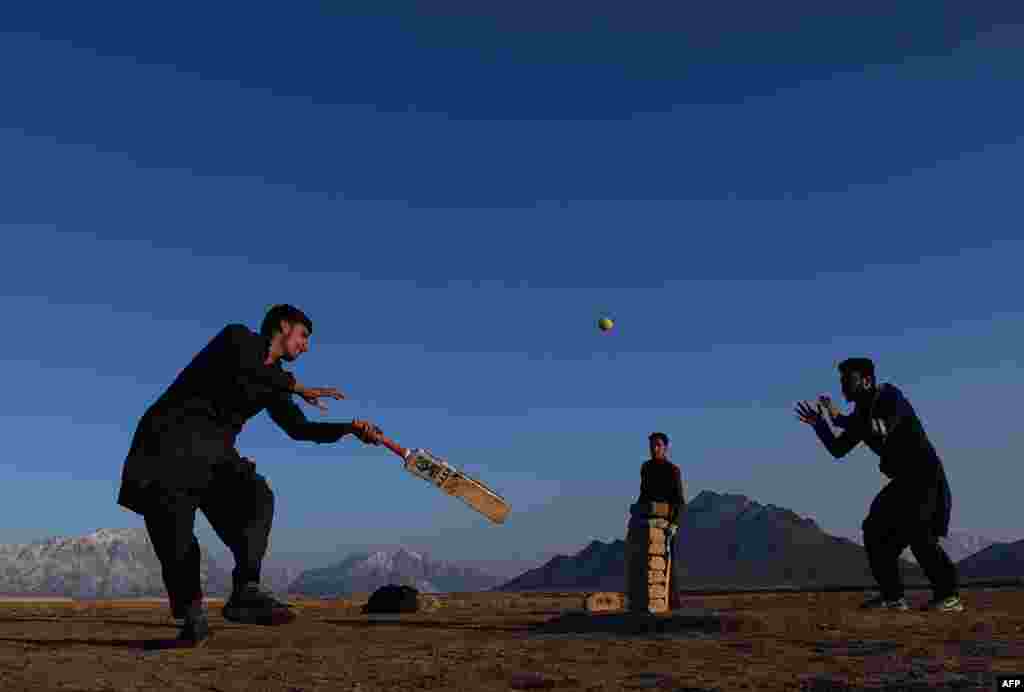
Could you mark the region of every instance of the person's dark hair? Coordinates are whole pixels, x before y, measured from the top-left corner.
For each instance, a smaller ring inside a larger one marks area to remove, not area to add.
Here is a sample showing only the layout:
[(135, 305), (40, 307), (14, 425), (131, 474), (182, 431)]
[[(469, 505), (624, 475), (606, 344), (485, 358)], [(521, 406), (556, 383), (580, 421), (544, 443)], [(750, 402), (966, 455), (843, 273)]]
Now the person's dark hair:
[(863, 357), (849, 358), (839, 363), (838, 368), (841, 375), (845, 375), (851, 372), (857, 372), (863, 375), (870, 376), (873, 380), (875, 377), (875, 366), (871, 359)]
[(665, 433), (659, 432), (653, 432), (649, 437), (649, 441), (653, 442), (655, 439), (660, 439), (666, 447), (669, 446), (669, 437)]
[(313, 329), (312, 322), (304, 312), (294, 306), (286, 304), (278, 304), (269, 309), (261, 325), (261, 335), (270, 339), (276, 332), (280, 331), (280, 322), (284, 321), (290, 324), (304, 324), (311, 336)]

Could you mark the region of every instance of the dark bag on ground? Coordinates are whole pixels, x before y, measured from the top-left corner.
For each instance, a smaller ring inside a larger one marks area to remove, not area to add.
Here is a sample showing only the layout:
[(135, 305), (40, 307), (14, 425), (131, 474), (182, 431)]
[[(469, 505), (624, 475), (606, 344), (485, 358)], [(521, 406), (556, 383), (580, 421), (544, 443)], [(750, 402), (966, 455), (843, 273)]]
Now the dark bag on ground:
[(368, 602), (362, 609), (362, 613), (397, 613), (418, 612), (418, 589), (405, 585), (390, 584), (379, 588), (371, 595)]

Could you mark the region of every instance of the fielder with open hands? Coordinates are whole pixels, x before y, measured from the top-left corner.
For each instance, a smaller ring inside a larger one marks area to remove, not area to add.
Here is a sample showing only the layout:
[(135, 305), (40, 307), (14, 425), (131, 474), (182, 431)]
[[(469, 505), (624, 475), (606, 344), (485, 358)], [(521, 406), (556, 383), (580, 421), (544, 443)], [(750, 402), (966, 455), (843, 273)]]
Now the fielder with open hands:
[(797, 403), (796, 411), (798, 419), (802, 422), (812, 426), (816, 425), (824, 420), (822, 406), (820, 403), (816, 405), (816, 409), (810, 402), (802, 401)]

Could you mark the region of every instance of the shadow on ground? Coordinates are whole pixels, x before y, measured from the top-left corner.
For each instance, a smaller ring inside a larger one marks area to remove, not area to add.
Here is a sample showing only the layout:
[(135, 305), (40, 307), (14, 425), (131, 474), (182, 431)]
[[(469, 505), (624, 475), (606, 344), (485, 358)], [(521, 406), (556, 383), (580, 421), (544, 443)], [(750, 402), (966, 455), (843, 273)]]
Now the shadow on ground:
[(656, 614), (623, 612), (601, 613), (571, 612), (530, 627), (530, 635), (559, 635), (604, 634), (616, 636), (640, 636), (663, 635), (689, 637), (722, 635), (738, 631), (742, 622), (741, 618), (712, 610), (691, 609), (674, 611), (664, 614)]
[(324, 619), (325, 623), (337, 626), (357, 628), (385, 627), (389, 626), (414, 629), (467, 630), (478, 632), (506, 632), (537, 635), (605, 634), (618, 636), (677, 635), (719, 635), (737, 631), (741, 621), (738, 617), (711, 610), (689, 609), (664, 614), (632, 613), (628, 612), (592, 613), (581, 611), (563, 613), (542, 622), (501, 624), (444, 620), (426, 620), (398, 615), (375, 615), (345, 619)]
[[(127, 626), (149, 628), (164, 628), (173, 627), (174, 623), (162, 623), (150, 621), (141, 621), (103, 618), (91, 618), (74, 616), (73, 620), (76, 625), (82, 623), (107, 625), (117, 627)], [(46, 623), (51, 624), (69, 621), (73, 617), (66, 617), (35, 618), (31, 617), (19, 618), (0, 618), (0, 624), (27, 623)]]
[(105, 647), (114, 648), (136, 649), (143, 650), (149, 642), (165, 640), (130, 639), (126, 640), (82, 639), (66, 638), (50, 639), (15, 638), (0, 638), (0, 642), (27, 645), (48, 648), (63, 648), (75, 646)]
[(385, 617), (366, 619), (325, 619), (321, 621), (327, 624), (354, 628), (393, 627), (399, 627), (403, 629), (470, 630), (477, 632), (522, 632), (527, 630), (528, 625), (497, 625), (435, 620), (424, 620), (402, 619), (398, 617)]

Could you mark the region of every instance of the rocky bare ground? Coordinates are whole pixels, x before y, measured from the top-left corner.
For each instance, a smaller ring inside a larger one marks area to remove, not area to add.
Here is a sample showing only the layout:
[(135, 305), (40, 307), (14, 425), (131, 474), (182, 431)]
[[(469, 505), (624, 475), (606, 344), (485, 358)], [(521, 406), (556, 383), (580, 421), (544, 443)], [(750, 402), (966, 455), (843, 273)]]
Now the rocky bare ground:
[[(1024, 590), (966, 590), (967, 613), (950, 615), (912, 613), (866, 614), (855, 609), (863, 593), (721, 595), (689, 598), (685, 608), (708, 615), (660, 628), (610, 628), (607, 614), (583, 614), (580, 593), (476, 593), (441, 595), (438, 610), (380, 619), (358, 613), (365, 598), (326, 601), (298, 600), (299, 621), (279, 629), (226, 624), (213, 604), (214, 635), (206, 649), (144, 653), (144, 640), (173, 636), (174, 628), (163, 607), (144, 602), (0, 603), (0, 666), (4, 690), (148, 690), (277, 691), (286, 692), (339, 691), (464, 690), (478, 692), (516, 689), (613, 690), (649, 689), (666, 690), (990, 690), (994, 674), (1024, 671)], [(912, 600), (923, 601), (928, 593), (912, 592)]]

